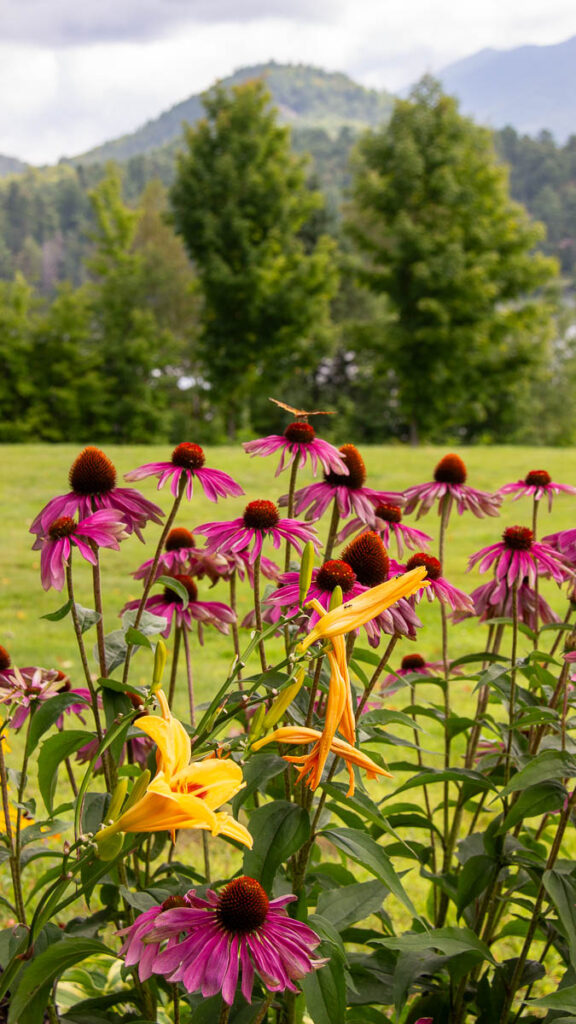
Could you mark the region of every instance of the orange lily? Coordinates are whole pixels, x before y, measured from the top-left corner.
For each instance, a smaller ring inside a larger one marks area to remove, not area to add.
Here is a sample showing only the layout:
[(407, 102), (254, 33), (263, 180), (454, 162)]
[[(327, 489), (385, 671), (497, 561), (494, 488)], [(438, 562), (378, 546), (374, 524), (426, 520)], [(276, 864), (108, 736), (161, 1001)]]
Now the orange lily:
[(95, 838), (100, 841), (118, 832), (152, 832), (169, 829), (173, 836), (177, 829), (207, 829), (214, 835), (227, 835), (251, 848), (253, 840), (246, 828), (225, 812), (216, 812), (216, 808), (228, 801), (244, 787), (241, 768), (232, 760), (221, 760), (212, 756), (190, 763), (191, 749), (190, 738), (181, 723), (172, 715), (165, 694), (160, 689), (156, 695), (162, 711), (161, 717), (149, 715), (139, 718), (135, 724), (157, 743), (157, 772), (141, 797), (125, 810), (118, 819), (98, 832)]
[[(311, 773), (310, 785), (313, 790), (320, 780), (322, 769), (318, 772), (320, 766), (321, 748), (324, 733), (311, 728), (286, 726), (278, 729), (252, 745), (255, 751), (270, 742), (290, 743), (301, 745), (313, 743), (312, 750), (306, 755), (293, 756), (285, 755), (283, 759), (301, 766), (298, 781)], [(364, 769), (370, 779), (375, 779), (378, 775), (391, 777), (390, 773), (384, 770), (365, 754), (342, 739), (335, 737), (330, 744), (328, 750), (346, 761), (350, 781), (347, 796), (353, 796), (355, 787), (352, 765), (356, 765)]]

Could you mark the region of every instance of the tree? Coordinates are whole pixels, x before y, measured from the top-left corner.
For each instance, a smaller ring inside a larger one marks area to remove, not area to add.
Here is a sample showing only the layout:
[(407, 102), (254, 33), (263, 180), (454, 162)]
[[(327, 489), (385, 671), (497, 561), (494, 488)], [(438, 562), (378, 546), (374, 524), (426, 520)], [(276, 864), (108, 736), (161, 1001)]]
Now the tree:
[(207, 117), (186, 133), (186, 150), (179, 157), (176, 179), (171, 192), (174, 223), (195, 263), (204, 300), (201, 343), (206, 372), (214, 393), (214, 401), (224, 408), (228, 434), (234, 437), (241, 412), (251, 394), (282, 387), (297, 401), (297, 378), (319, 362), (328, 344), (329, 304), (337, 285), (333, 241), (322, 235), (312, 247), (300, 234), (322, 201), (320, 195), (307, 187), (303, 162), (291, 153), (288, 129), (279, 126), (264, 84), (253, 80), (228, 92), (219, 86), (203, 97)]
[(455, 434), (464, 439), (498, 436), (507, 430), (519, 378), (529, 366), (541, 359), (553, 327), (549, 304), (534, 292), (555, 277), (556, 262), (532, 251), (543, 236), (543, 227), (531, 221), (523, 208), (509, 199), (507, 170), (497, 162), (490, 133), (459, 114), (456, 101), (442, 93), (439, 84), (427, 76), (415, 87), (409, 99), (397, 102), (389, 125), (380, 132), (367, 134), (359, 145), (348, 228), (365, 261), (358, 271), (368, 289), (386, 296), (394, 319), (387, 328), (385, 342), (374, 346), (374, 370), (394, 371), (388, 386), (412, 442)]

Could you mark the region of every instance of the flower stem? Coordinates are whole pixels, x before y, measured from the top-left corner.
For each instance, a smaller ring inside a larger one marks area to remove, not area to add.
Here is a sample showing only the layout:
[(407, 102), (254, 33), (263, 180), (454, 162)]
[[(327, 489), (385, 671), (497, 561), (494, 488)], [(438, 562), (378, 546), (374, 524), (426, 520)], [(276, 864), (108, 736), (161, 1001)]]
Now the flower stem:
[(204, 859), (205, 882), (209, 884), (211, 881), (211, 866), (210, 859), (209, 838), (206, 830), (202, 830), (203, 855)]
[[(234, 650), (237, 663), (240, 663), (240, 651), (239, 634), (237, 614), (237, 573), (234, 568), (230, 577), (230, 607), (234, 613), (235, 617), (231, 625), (232, 631)], [(238, 672), (236, 677), (241, 691), (243, 687), (241, 671)]]
[(358, 705), (356, 712), (356, 722), (358, 720), (363, 711), (365, 706), (371, 695), (399, 639), (399, 634), (394, 634), (390, 639), (383, 655), (370, 680)]
[(328, 561), (331, 557), (339, 522), (339, 510), (336, 497), (333, 500), (333, 504), (331, 520), (325, 549), (324, 561)]
[[(66, 566), (67, 591), (71, 604), (71, 612), (74, 630), (86, 681), (89, 692), (98, 740), (102, 744), (104, 736), (98, 704), (98, 699), (92, 679), (75, 601), (72, 573), (71, 555)], [(112, 792), (113, 787), (111, 766), (108, 750), (105, 750), (102, 757), (105, 780), (108, 792)]]
[(510, 777), (510, 764), (515, 711), (516, 683), (516, 666), (518, 634), (518, 602), (517, 598), (518, 584), (516, 579), (512, 584), (512, 607), (513, 619), (510, 685), (508, 733), (505, 760), (505, 785), (507, 785)]
[(94, 553), (96, 558), (96, 562), (92, 567), (94, 600), (95, 610), (100, 617), (96, 623), (98, 658), (101, 677), (106, 677), (107, 673), (104, 626), (103, 617), (103, 608), (101, 588), (101, 581), (99, 551), (98, 547), (94, 545)]
[(274, 997), (274, 993), (270, 992), (267, 997), (256, 1018), (254, 1019), (253, 1024), (263, 1024), (268, 1010), (272, 1004)]
[(20, 864), (19, 859), (16, 855), (10, 812), (7, 775), (2, 738), (0, 738), (0, 787), (5, 828), (10, 853), (9, 858), (11, 874), (14, 892), (15, 906), (20, 923), (26, 924), (26, 919), (20, 873)]
[(223, 1001), (221, 1011), (218, 1020), (218, 1024), (228, 1024), (229, 1017), (230, 1013), (230, 1006)]
[[(180, 505), (186, 485), (186, 474), (181, 475), (178, 492), (161, 534), (155, 553), (153, 562), (145, 581), (143, 593), (134, 619), (133, 628), (138, 629), (145, 607), (146, 601), (156, 578), (158, 566), (163, 549), (165, 541), (172, 526)], [(123, 683), (127, 681), (134, 644), (128, 644), (123, 673)]]
[[(254, 568), (254, 605), (257, 630), (261, 633), (263, 628), (260, 598), (260, 579), (261, 553), (259, 553), (255, 561)], [(267, 666), (264, 643), (261, 637), (258, 643), (262, 672), (267, 672)]]
[[(534, 582), (535, 604), (535, 611), (534, 638), (533, 645), (534, 649), (538, 649), (539, 619), (539, 610), (538, 606), (539, 594), (539, 577), (537, 571)], [(537, 541), (537, 527), (539, 506), (539, 502), (534, 497), (533, 501), (532, 520), (532, 526), (533, 542)]]
[(180, 1024), (180, 1003), (178, 985), (176, 984), (171, 985), (173, 1008), (174, 1024)]
[(307, 715), (305, 723), (306, 728), (310, 727), (312, 723), (314, 711), (314, 706), (318, 690), (322, 665), (324, 659), (323, 655), (316, 659), (316, 665), (312, 688), (311, 688)]
[(195, 711), (194, 688), (192, 666), (188, 631), (183, 624), (181, 631), (184, 645), (186, 668), (187, 687), (188, 691), (190, 712), (190, 723), (195, 727)]
[[(300, 451), (298, 450), (292, 464), (289, 484), (287, 510), (287, 518), (293, 518), (294, 506), (294, 497), (297, 474), (300, 462)], [(286, 546), (284, 571), (288, 572), (290, 564), (290, 551), (291, 545), (287, 539)]]
[(172, 708), (175, 695), (177, 673), (180, 649), (182, 629), (184, 627), (176, 626), (175, 630), (170, 679), (169, 685), (168, 700), (169, 706)]

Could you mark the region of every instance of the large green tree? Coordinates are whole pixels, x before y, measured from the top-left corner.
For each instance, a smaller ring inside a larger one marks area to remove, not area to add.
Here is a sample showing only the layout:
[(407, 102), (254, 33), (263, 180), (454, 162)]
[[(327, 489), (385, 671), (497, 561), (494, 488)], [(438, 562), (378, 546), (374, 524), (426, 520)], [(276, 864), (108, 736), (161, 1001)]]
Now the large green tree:
[(360, 279), (375, 293), (387, 297), (391, 317), (382, 335), (374, 330), (372, 354), (375, 377), (386, 375), (386, 391), (398, 414), (403, 431), (413, 442), (455, 435), (466, 438), (503, 436), (511, 425), (522, 376), (542, 358), (553, 327), (550, 306), (540, 291), (556, 274), (556, 263), (533, 250), (543, 236), (543, 227), (531, 221), (523, 208), (509, 198), (507, 170), (496, 160), (491, 134), (460, 114), (455, 100), (443, 94), (438, 83), (427, 77), (413, 89), (409, 99), (397, 102), (389, 125), (379, 132), (367, 134), (359, 144), (348, 227), (361, 254)]
[(311, 242), (306, 226), (323, 200), (307, 186), (304, 162), (291, 152), (289, 130), (277, 124), (277, 112), (271, 107), (269, 93), (260, 81), (252, 81), (228, 91), (219, 87), (204, 96), (205, 118), (186, 132), (186, 149), (180, 156), (171, 195), (174, 223), (196, 265), (203, 296), (202, 343), (204, 367), (216, 402), (224, 411), (228, 435), (234, 437), (242, 408), (254, 402), (254, 396), (281, 388), (286, 396), (298, 400), (298, 380), (319, 363), (328, 343), (329, 306), (337, 284), (334, 244), (326, 235)]

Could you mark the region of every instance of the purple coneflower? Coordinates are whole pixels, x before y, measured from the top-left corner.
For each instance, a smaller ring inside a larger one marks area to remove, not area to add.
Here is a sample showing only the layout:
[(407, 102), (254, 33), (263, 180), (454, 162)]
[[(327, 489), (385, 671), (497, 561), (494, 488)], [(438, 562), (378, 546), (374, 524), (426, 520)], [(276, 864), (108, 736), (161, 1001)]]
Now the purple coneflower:
[(573, 566), (576, 566), (576, 529), (569, 529), (549, 535), (543, 538), (542, 542), (551, 548)]
[[(22, 727), (33, 707), (62, 692), (70, 692), (78, 696), (78, 703), (70, 706), (66, 709), (66, 713), (76, 713), (82, 720), (82, 713), (87, 707), (88, 690), (71, 690), (69, 677), (60, 670), (43, 668), (38, 666), (17, 667), (12, 665), (8, 652), (4, 647), (0, 647), (0, 704), (18, 704), (11, 722), (11, 727), (15, 732)], [(61, 716), (56, 723), (60, 728), (64, 721)]]
[[(362, 589), (366, 590), (386, 582), (391, 576), (403, 571), (394, 560), (390, 559), (379, 534), (373, 531), (366, 531), (351, 542), (341, 554), (342, 560), (351, 566)], [(423, 625), (415, 612), (413, 605), (409, 599), (402, 597), (374, 618), (366, 623), (364, 627), (371, 647), (376, 647), (380, 643), (381, 633), (394, 636), (406, 636), (412, 639), (416, 638), (416, 630)]]
[[(355, 574), (350, 565), (340, 560), (330, 559), (318, 568), (312, 569), (312, 580), (303, 604), (316, 598), (324, 609), (328, 609), (333, 591), (339, 585), (348, 600), (367, 589), (357, 583)], [(264, 603), (286, 616), (291, 617), (301, 613), (299, 573), (289, 572), (280, 575), (278, 589), (265, 598)], [(307, 623), (308, 628), (313, 628), (319, 618), (318, 613), (313, 610)]]
[[(227, 559), (218, 555), (209, 555), (205, 549), (197, 547), (192, 532), (182, 527), (176, 527), (169, 532), (157, 566), (156, 577), (167, 574), (183, 573), (201, 578), (207, 576), (214, 585), (220, 578), (227, 578), (230, 573), (230, 567)], [(154, 559), (149, 559), (140, 565), (138, 569), (132, 574), (135, 579), (146, 579), (149, 574), (154, 563)]]
[[(148, 757), (154, 747), (153, 741), (147, 736), (131, 736), (129, 741), (132, 762), (140, 765), (144, 770), (147, 766)], [(83, 746), (76, 752), (75, 759), (78, 763), (89, 764), (101, 745), (99, 738), (95, 738)], [(103, 761), (101, 756), (96, 759), (93, 769), (96, 775), (103, 771)], [(125, 743), (117, 760), (118, 766), (123, 765), (127, 746)]]
[[(366, 522), (371, 522), (375, 505), (386, 503), (403, 504), (403, 495), (393, 492), (377, 491), (365, 486), (366, 476), (366, 468), (362, 457), (354, 445), (346, 444), (340, 447), (339, 451), (348, 471), (347, 475), (333, 470), (325, 474), (325, 479), (294, 492), (294, 510), (297, 515), (306, 510), (306, 520), (320, 519), (334, 498), (341, 518), (347, 518), (354, 513)], [(289, 497), (285, 494), (278, 503), (282, 506), (286, 505)]]
[(418, 674), (427, 677), (434, 677), (443, 674), (443, 667), (441, 662), (430, 662), (425, 660), (423, 656), (418, 653), (411, 653), (403, 657), (399, 668), (393, 673), (388, 674), (382, 681), (379, 691), (387, 696), (393, 694), (401, 687), (403, 678), (414, 674)]
[(102, 509), (77, 522), (69, 516), (61, 516), (50, 523), (44, 535), (38, 534), (32, 549), (41, 549), (41, 580), (43, 588), (47, 590), (53, 587), (58, 590), (62, 590), (65, 580), (65, 568), (69, 561), (73, 544), (77, 547), (83, 558), (94, 566), (97, 562), (94, 546), (119, 550), (119, 542), (127, 536), (124, 522), (121, 513), (112, 509)]
[[(209, 601), (199, 601), (197, 586), (191, 576), (183, 574), (173, 574), (173, 578), (184, 586), (188, 595), (188, 604), (184, 607), (181, 597), (173, 590), (166, 586), (163, 593), (147, 598), (145, 605), (146, 610), (166, 619), (166, 627), (161, 636), (166, 638), (170, 633), (174, 617), (178, 626), (191, 630), (194, 621), (198, 622), (198, 634), (200, 643), (203, 644), (203, 624), (211, 625), (224, 634), (229, 634), (229, 624), (236, 620), (235, 612), (225, 603)], [(136, 599), (127, 603), (122, 610), (121, 614), (129, 610), (139, 608), (140, 600)]]
[[(513, 590), (507, 584), (505, 579), (493, 579), (475, 589), (470, 596), (474, 606), (474, 613), (464, 612), (455, 612), (452, 618), (454, 622), (459, 622), (475, 614), (481, 623), (497, 617), (513, 617)], [(517, 588), (517, 608), (519, 620), (535, 631), (539, 626), (561, 621), (559, 617), (540, 594), (523, 581)]]
[(180, 481), (183, 476), (186, 480), (186, 495), (189, 501), (192, 497), (194, 477), (198, 480), (207, 498), (215, 502), (221, 497), (242, 495), (244, 491), (229, 475), (220, 470), (206, 468), (204, 451), (198, 444), (183, 442), (174, 448), (170, 462), (163, 461), (146, 464), (124, 475), (128, 481), (140, 480), (150, 476), (159, 477), (157, 488), (160, 489), (172, 477), (171, 492), (175, 498), (179, 492)]
[(424, 552), (417, 552), (409, 558), (405, 566), (399, 568), (402, 573), (410, 571), (418, 566), (424, 566), (428, 572), (426, 578), (430, 584), (426, 589), (419, 590), (410, 600), (419, 603), (425, 593), (430, 602), (436, 597), (441, 603), (450, 607), (453, 611), (457, 610), (474, 612), (474, 604), (468, 595), (451, 584), (442, 576), (442, 565), (438, 559)]
[(69, 481), (73, 491), (64, 495), (52, 498), (36, 517), (30, 528), (31, 533), (45, 535), (52, 522), (63, 517), (74, 517), (77, 513), (82, 521), (95, 511), (104, 509), (117, 511), (123, 519), (127, 533), (134, 533), (142, 540), (142, 528), (150, 521), (160, 524), (164, 514), (161, 508), (143, 497), (138, 491), (130, 488), (116, 487), (116, 469), (108, 457), (99, 448), (88, 446), (78, 455), (69, 472)]
[(514, 494), (514, 501), (524, 496), (532, 497), (536, 501), (540, 501), (543, 497), (547, 497), (549, 511), (551, 511), (554, 495), (562, 492), (576, 495), (576, 487), (569, 485), (553, 482), (547, 470), (531, 470), (523, 480), (506, 484), (497, 492), (503, 495)]
[(269, 456), (281, 450), (281, 458), (275, 476), (279, 475), (284, 469), (290, 467), (299, 454), (300, 465), (304, 465), (309, 456), (313, 472), (315, 477), (319, 463), (326, 473), (333, 471), (342, 474), (347, 474), (347, 467), (338, 450), (331, 444), (317, 437), (314, 427), (310, 423), (297, 420), (287, 426), (283, 435), (274, 435), (244, 443), (243, 447), (249, 455)]
[(534, 542), (532, 530), (521, 526), (512, 526), (504, 530), (501, 541), (480, 550), (469, 558), (469, 570), (477, 564), (480, 572), (485, 572), (495, 564), (495, 577), (497, 581), (505, 581), (510, 588), (515, 583), (519, 586), (526, 580), (529, 586), (534, 586), (537, 576), (545, 575), (550, 576), (559, 584), (574, 576), (565, 559), (545, 543)]
[(391, 536), (396, 540), (398, 556), (402, 557), (404, 550), (404, 544), (408, 550), (426, 550), (432, 539), (429, 535), (418, 529), (402, 522), (402, 508), (398, 505), (382, 503), (373, 507), (371, 520), (368, 524), (358, 517), (347, 523), (337, 536), (337, 544), (342, 542), (357, 531), (365, 530), (367, 526), (380, 535), (385, 546), (389, 547)]
[(153, 908), (138, 917), (133, 925), (121, 932), (127, 936), (121, 951), (126, 954), (126, 964), (138, 964), (141, 981), (154, 974), (162, 974), (171, 982), (181, 982), (188, 992), (201, 991), (205, 999), (221, 992), (225, 1004), (233, 1005), (241, 967), (241, 989), (245, 1000), (251, 1002), (255, 972), (269, 991), (299, 991), (294, 982), (327, 962), (311, 955), (320, 942), (320, 937), (305, 924), (288, 916), (285, 907), (297, 898), (289, 894), (270, 901), (260, 882), (242, 875), (228, 883), (218, 894), (208, 888), (205, 899), (198, 897), (192, 889), (183, 898), (173, 897), (160, 907)]
[(281, 519), (276, 505), (270, 500), (255, 500), (247, 505), (242, 516), (231, 521), (223, 522), (211, 522), (197, 528), (196, 532), (205, 535), (207, 539), (206, 552), (222, 551), (225, 555), (250, 551), (248, 561), (253, 564), (262, 551), (264, 539), (269, 536), (277, 550), (285, 539), (301, 554), (304, 543), (311, 541), (316, 551), (321, 547), (315, 529), (295, 519)]
[(481, 491), (466, 485), (467, 471), (463, 460), (456, 454), (447, 454), (437, 465), (434, 472), (434, 481), (410, 487), (403, 493), (406, 500), (405, 511), (408, 515), (418, 507), (417, 519), (421, 517), (429, 511), (435, 501), (439, 502), (440, 513), (442, 499), (447, 496), (453, 500), (460, 515), (467, 510), (479, 518), (487, 516), (498, 516), (502, 499), (500, 495)]

